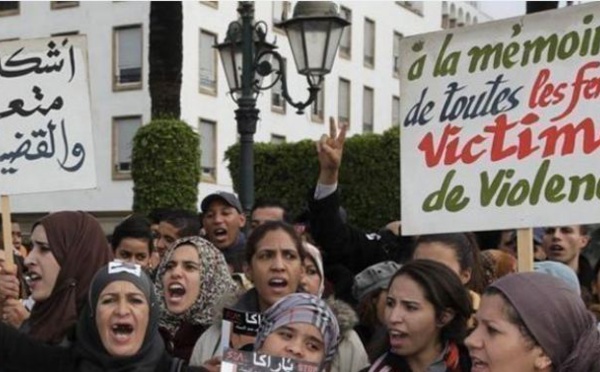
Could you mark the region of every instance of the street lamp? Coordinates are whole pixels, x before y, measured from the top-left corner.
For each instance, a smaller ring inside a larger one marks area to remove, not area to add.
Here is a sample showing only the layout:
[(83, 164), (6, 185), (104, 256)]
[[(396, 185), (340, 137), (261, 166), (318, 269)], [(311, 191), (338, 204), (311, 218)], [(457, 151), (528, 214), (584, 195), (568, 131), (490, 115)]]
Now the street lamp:
[[(301, 114), (316, 99), (323, 79), (331, 70), (344, 29), (350, 23), (339, 16), (336, 3), (324, 1), (299, 1), (295, 7), (292, 18), (277, 25), (286, 31), (298, 72), (307, 77), (309, 96), (305, 102), (294, 102), (288, 93), (286, 73), (282, 57), (276, 50), (276, 45), (266, 42), (267, 26), (264, 21), (254, 22), (254, 1), (240, 1), (238, 7), (239, 19), (229, 24), (225, 42), (215, 45), (219, 52), (232, 98), (237, 103), (236, 118), (241, 147), (240, 180), (240, 199), (245, 212), (249, 213), (254, 202), (254, 172), (253, 139), (259, 112), (255, 105), (259, 91), (269, 89), (280, 80), (282, 88), (282, 97)], [(273, 81), (267, 87), (262, 84), (263, 77), (275, 74)], [(272, 57), (278, 62), (275, 69), (271, 61)]]

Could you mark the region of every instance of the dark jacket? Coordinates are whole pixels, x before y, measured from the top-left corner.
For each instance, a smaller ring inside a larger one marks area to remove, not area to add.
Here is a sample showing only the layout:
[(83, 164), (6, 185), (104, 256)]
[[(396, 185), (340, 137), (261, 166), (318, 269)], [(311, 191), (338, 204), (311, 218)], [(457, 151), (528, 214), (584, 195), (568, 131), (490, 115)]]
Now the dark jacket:
[[(85, 362), (76, 347), (65, 348), (58, 346), (53, 346), (45, 344), (28, 336), (5, 324), (0, 322), (0, 362), (4, 372), (89, 372), (89, 368), (83, 366)], [(202, 371), (204, 369), (188, 367), (178, 359), (172, 358), (165, 350), (162, 356), (154, 371), (157, 372), (171, 372)]]
[(410, 247), (406, 245), (401, 237), (397, 237), (390, 232), (393, 237), (376, 233), (368, 234), (344, 222), (340, 216), (339, 211), (340, 203), (338, 190), (323, 199), (315, 200), (313, 187), (308, 198), (310, 231), (313, 238), (322, 251), (326, 278), (334, 284), (336, 297), (355, 305), (356, 300), (351, 297), (352, 280), (353, 276), (370, 266), (383, 261), (390, 260), (401, 262), (410, 256)]
[(181, 324), (173, 337), (165, 328), (159, 328), (159, 331), (164, 341), (167, 352), (176, 357), (188, 361), (192, 353), (195, 344), (207, 327), (200, 325), (195, 325), (185, 322)]

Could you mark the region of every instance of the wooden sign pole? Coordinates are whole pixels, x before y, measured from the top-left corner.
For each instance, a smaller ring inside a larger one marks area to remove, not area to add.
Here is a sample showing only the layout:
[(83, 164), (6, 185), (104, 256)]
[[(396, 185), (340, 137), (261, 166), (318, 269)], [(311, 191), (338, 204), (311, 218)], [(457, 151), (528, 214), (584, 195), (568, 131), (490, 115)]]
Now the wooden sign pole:
[(4, 244), (5, 260), (5, 268), (8, 270), (12, 270), (14, 263), (13, 255), (12, 234), (12, 227), (10, 206), (9, 199), (9, 195), (1, 195), (1, 203), (2, 225), (2, 231)]
[(517, 244), (518, 266), (518, 272), (524, 272), (533, 271), (534, 252), (533, 241), (533, 228), (527, 228), (523, 229), (517, 229)]

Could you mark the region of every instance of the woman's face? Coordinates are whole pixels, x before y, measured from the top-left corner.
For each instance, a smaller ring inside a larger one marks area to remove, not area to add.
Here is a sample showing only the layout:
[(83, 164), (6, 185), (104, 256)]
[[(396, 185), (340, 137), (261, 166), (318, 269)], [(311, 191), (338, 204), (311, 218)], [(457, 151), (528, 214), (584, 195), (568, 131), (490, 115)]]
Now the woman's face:
[(477, 326), (466, 340), (465, 343), (469, 350), (473, 365), (471, 372), (520, 372), (541, 371), (545, 369), (536, 369), (536, 362), (540, 366), (544, 365), (543, 353), (540, 347), (533, 345), (533, 341), (525, 339), (518, 326), (509, 321), (506, 312), (506, 302), (500, 295), (484, 295), (480, 307), (476, 315)]
[(266, 354), (281, 357), (287, 357), (310, 363), (320, 364), (323, 362), (325, 354), (325, 348), (322, 335), (318, 329), (314, 325), (306, 323), (291, 323), (278, 328), (267, 336), (262, 347), (259, 351)]
[(304, 290), (308, 293), (318, 296), (321, 283), (322, 279), (321, 278), (317, 267), (312, 259), (307, 256), (304, 261), (304, 274), (302, 277), (302, 286)]
[(471, 275), (470, 269), (465, 270), (461, 270), (461, 266), (456, 253), (455, 249), (442, 242), (426, 242), (424, 243), (419, 243), (415, 249), (413, 256), (413, 259), (428, 259), (445, 265), (455, 272), (460, 278), (463, 285), (469, 282)]
[(174, 314), (181, 314), (188, 310), (197, 300), (201, 289), (201, 267), (200, 259), (197, 248), (190, 244), (184, 244), (177, 247), (169, 260), (166, 264), (166, 270), (162, 278), (163, 287), (165, 302), (168, 310)]
[(303, 272), (303, 263), (301, 262), (300, 255), (295, 245), (293, 240), (286, 231), (280, 229), (267, 232), (265, 235), (257, 244), (256, 250), (247, 269), (246, 276), (252, 280), (259, 296), (259, 305), (262, 312), (284, 296), (296, 292), (300, 283)]
[(45, 229), (40, 223), (32, 230), (31, 240), (33, 247), (31, 251), (25, 260), (25, 264), (28, 270), (30, 279), (28, 283), (31, 290), (31, 296), (37, 302), (42, 302), (49, 298), (53, 291), (58, 276), (60, 271), (60, 267), (49, 245)]
[(439, 352), (438, 347), (441, 342), (439, 338), (440, 329), (437, 324), (434, 306), (426, 299), (423, 291), (417, 282), (406, 275), (400, 275), (394, 279), (388, 291), (385, 315), (385, 322), (388, 332), (391, 348), (391, 352), (409, 359), (419, 358), (424, 355), (431, 355)]
[(96, 326), (102, 343), (110, 356), (123, 357), (135, 355), (140, 349), (144, 340), (149, 321), (149, 304), (143, 293), (133, 284), (127, 281), (113, 281), (100, 294), (96, 309)]

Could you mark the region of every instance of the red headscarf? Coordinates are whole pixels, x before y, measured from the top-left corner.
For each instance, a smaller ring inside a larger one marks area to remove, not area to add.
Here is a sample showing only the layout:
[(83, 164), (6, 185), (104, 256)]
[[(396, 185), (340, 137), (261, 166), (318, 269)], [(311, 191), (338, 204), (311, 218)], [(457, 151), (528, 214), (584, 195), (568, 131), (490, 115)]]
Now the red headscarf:
[(110, 261), (113, 255), (99, 222), (92, 215), (79, 211), (64, 211), (47, 215), (33, 225), (34, 229), (39, 223), (44, 227), (48, 240), (49, 247), (60, 266), (60, 271), (52, 292), (49, 298), (34, 305), (29, 321), (30, 325), (29, 334), (34, 338), (50, 344), (56, 344), (62, 341), (71, 327), (76, 323), (79, 315), (86, 301), (90, 284), (96, 272)]

